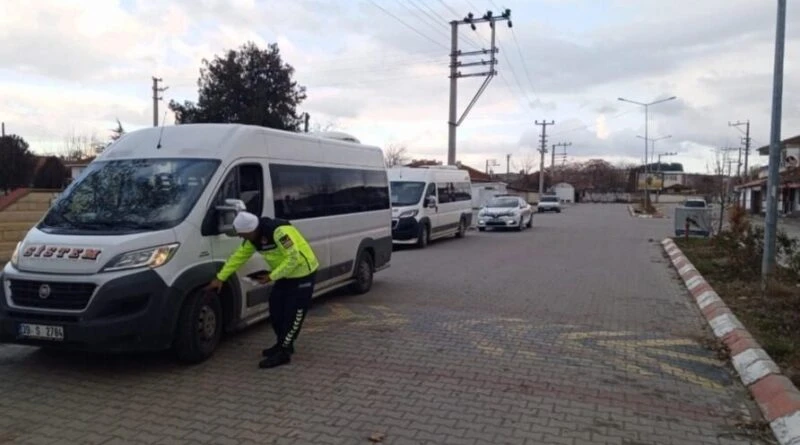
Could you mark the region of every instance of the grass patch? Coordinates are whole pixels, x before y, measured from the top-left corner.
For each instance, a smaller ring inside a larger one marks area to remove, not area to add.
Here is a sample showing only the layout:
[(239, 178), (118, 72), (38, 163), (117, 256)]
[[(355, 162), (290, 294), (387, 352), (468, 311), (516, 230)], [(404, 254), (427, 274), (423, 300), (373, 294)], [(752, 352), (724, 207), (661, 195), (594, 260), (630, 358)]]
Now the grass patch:
[(761, 258), (752, 258), (751, 253), (722, 238), (714, 239), (675, 239), (676, 243), (696, 268), (713, 287), (720, 296), (782, 370), (796, 385), (800, 387), (800, 287), (797, 274), (787, 269), (780, 269), (765, 291), (762, 292), (758, 266)]

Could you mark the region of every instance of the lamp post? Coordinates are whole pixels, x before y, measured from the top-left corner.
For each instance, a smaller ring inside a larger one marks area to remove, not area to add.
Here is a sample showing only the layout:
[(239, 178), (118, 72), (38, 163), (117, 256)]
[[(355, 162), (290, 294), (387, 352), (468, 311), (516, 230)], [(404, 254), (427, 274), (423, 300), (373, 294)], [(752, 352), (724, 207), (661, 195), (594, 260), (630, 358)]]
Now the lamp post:
[(665, 153), (660, 153), (657, 155), (658, 159), (658, 168), (660, 172), (661, 158), (661, 157), (674, 156), (678, 154), (675, 152), (667, 152)]
[[(649, 140), (651, 144), (650, 154), (650, 158), (649, 162), (651, 162), (653, 157), (655, 156), (655, 142), (661, 140), (667, 139), (672, 137), (672, 135), (667, 135), (661, 137), (648, 139)], [(648, 140), (647, 138), (637, 135), (637, 138)], [(659, 164), (658, 171), (660, 171), (660, 161), (659, 159)], [(645, 164), (648, 164), (648, 160), (646, 160)]]
[[(645, 178), (647, 178), (648, 171), (648, 167), (647, 163), (648, 159), (648, 139), (649, 107), (657, 104), (676, 99), (676, 95), (668, 98), (654, 101), (648, 103), (644, 103), (619, 97), (617, 100), (630, 103), (644, 107), (645, 113), (645, 137), (644, 135), (645, 143), (645, 165), (644, 163)], [(649, 188), (646, 181), (644, 194), (645, 200), (645, 210), (649, 209)]]

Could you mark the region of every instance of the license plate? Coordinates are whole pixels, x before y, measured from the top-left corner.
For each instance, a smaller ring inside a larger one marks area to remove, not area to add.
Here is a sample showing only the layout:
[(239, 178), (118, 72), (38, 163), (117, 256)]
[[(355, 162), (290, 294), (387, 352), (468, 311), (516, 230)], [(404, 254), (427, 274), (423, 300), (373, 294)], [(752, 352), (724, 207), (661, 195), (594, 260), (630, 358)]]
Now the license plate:
[(25, 338), (49, 340), (60, 341), (64, 341), (64, 330), (62, 326), (43, 325), (20, 323), (18, 330), (19, 338)]

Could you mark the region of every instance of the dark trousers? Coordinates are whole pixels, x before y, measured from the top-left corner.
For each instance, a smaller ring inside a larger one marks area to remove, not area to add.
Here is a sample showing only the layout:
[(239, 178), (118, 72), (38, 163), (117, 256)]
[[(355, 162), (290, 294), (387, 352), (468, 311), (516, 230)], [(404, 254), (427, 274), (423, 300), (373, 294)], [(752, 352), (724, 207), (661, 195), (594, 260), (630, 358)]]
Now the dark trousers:
[(282, 279), (276, 281), (269, 297), (270, 314), (278, 345), (285, 349), (291, 348), (299, 333), (308, 310), (310, 308), (315, 282), (315, 273), (302, 278)]

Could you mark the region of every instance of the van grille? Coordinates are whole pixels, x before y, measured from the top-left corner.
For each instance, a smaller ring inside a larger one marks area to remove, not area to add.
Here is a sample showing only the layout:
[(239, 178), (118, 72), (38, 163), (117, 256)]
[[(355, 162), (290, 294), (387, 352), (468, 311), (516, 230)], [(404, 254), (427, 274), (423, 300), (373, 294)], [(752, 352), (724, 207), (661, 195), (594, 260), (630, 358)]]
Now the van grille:
[[(97, 285), (90, 283), (59, 283), (10, 279), (11, 299), (14, 304), (21, 307), (28, 307), (54, 309), (80, 310), (86, 307)], [(49, 293), (44, 297), (46, 293), (43, 288), (46, 284), (49, 288)]]

